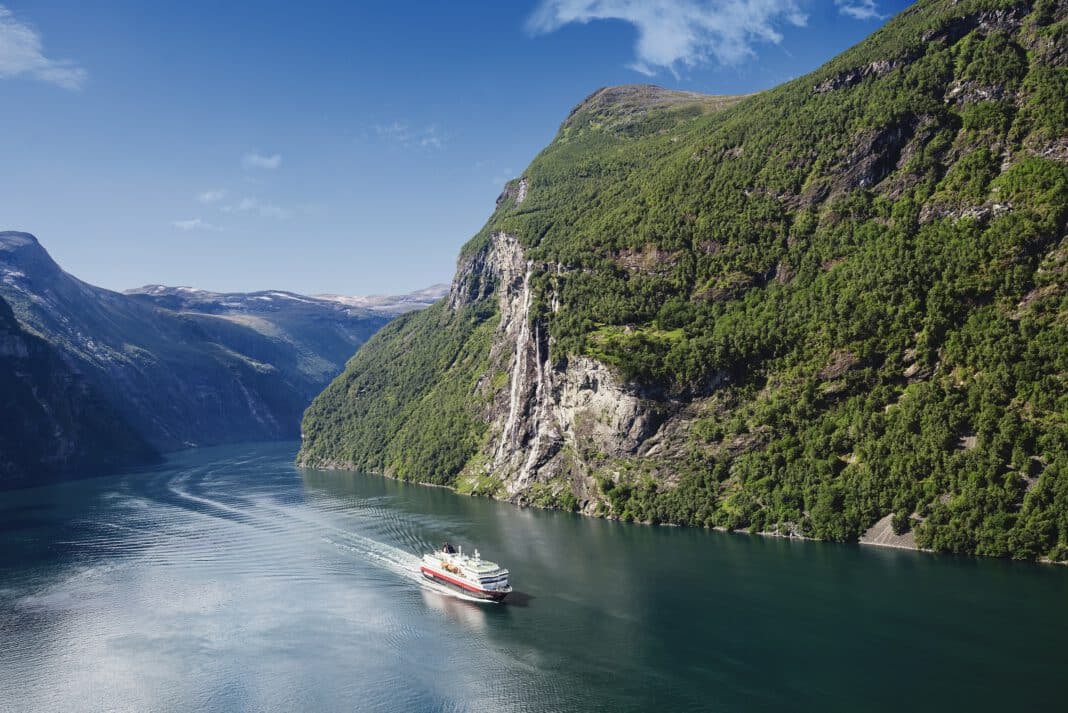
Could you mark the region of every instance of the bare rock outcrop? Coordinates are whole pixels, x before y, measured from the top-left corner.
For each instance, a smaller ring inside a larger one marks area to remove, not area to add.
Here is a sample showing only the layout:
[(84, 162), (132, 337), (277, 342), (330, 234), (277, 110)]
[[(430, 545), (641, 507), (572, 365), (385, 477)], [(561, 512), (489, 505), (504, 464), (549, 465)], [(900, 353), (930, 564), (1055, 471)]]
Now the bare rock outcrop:
[(843, 71), (819, 83), (813, 87), (813, 92), (817, 94), (825, 93), (853, 86), (868, 78), (874, 78), (883, 76), (911, 62), (916, 57), (910, 56), (900, 58), (877, 60), (865, 66)]
[(1017, 30), (1031, 9), (1031, 3), (1021, 3), (1012, 7), (986, 10), (956, 18), (923, 34), (921, 39), (925, 42), (940, 42), (951, 46), (973, 30), (978, 30), (986, 34), (997, 31)]
[(522, 252), (516, 239), (504, 233), (491, 234), (488, 244), (482, 249), (467, 255), (462, 255), (458, 263), (456, 276), (450, 289), (448, 300), (449, 309), (454, 311), (488, 297), (499, 289), (504, 291), (515, 290), (523, 274), (523, 268), (517, 261), (522, 262)]
[(843, 192), (859, 188), (870, 188), (881, 182), (885, 178), (897, 167), (905, 147), (916, 131), (919, 121), (916, 116), (909, 116), (881, 128), (864, 132), (855, 137), (853, 149), (844, 162), (844, 171), (835, 182), (835, 188)]
[(587, 500), (595, 487), (589, 466), (583, 462), (585, 452), (611, 457), (635, 456), (650, 448), (668, 414), (662, 402), (644, 398), (636, 388), (622, 382), (612, 369), (590, 357), (574, 356), (556, 361), (551, 357), (552, 339), (532, 308), (535, 301), (534, 276), (541, 267), (529, 261), (515, 236), (496, 232), (480, 252), (467, 258), (458, 275), (449, 303), (456, 310), (494, 292), (500, 317), (489, 359), (491, 366), (482, 383), (493, 383), (492, 374), (507, 375), (502, 384), (493, 392), (487, 414), (489, 435), (481, 457), (471, 467), (502, 482), (505, 497), (522, 502), (533, 484), (566, 481), (579, 500)]
[(526, 176), (506, 182), (504, 188), (496, 200), (496, 205), (498, 209), (510, 199), (514, 200), (516, 206), (521, 205), (526, 199), (529, 189), (529, 180)]

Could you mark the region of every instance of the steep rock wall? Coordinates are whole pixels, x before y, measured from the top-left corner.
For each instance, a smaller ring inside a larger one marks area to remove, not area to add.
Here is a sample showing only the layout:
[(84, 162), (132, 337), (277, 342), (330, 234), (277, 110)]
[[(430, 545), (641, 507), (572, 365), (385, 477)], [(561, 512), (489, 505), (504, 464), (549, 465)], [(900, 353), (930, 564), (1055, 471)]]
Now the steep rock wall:
[[(484, 418), (489, 422), (488, 437), (481, 455), (468, 470), (471, 477), (489, 476), (501, 483), (504, 497), (521, 502), (527, 500), (532, 488), (548, 484), (557, 496), (567, 489), (588, 508), (595, 508), (597, 499), (594, 466), (586, 460), (586, 452), (619, 457), (643, 455), (659, 442), (659, 430), (666, 417), (664, 403), (643, 398), (636, 388), (623, 383), (611, 368), (588, 356), (556, 357), (551, 336), (532, 309), (538, 296), (533, 285), (535, 274), (560, 267), (537, 265), (527, 258), (517, 236), (497, 231), (484, 248), (461, 263), (449, 297), (450, 310), (460, 310), (480, 299), (493, 297), (501, 318), (491, 346), (490, 369), (481, 381), (491, 385), (493, 373), (508, 375), (502, 387), (490, 391)], [(558, 310), (557, 296), (548, 294), (548, 303)]]

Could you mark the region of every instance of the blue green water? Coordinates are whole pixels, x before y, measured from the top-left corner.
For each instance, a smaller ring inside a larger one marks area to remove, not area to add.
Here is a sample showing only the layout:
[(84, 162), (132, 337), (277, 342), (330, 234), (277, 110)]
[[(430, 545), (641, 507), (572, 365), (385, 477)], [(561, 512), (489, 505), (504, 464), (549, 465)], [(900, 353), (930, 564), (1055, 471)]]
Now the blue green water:
[[(300, 471), (293, 467), (294, 443), (189, 450), (154, 470), (0, 494), (0, 710), (7, 711), (297, 711), (741, 711), (1064, 710), (1068, 707), (1068, 568), (615, 523), (535, 510), (352, 473)], [(516, 592), (505, 605), (476, 604), (426, 590), (415, 571), (419, 554), (448, 538), (510, 568)]]

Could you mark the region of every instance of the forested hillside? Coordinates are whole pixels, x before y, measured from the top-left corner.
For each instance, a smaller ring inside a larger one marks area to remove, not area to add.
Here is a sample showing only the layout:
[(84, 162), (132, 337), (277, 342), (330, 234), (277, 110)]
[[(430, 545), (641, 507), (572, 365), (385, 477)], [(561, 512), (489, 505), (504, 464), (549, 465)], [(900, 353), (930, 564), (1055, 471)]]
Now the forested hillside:
[(509, 499), (626, 519), (739, 529), (852, 541), (884, 517), (923, 548), (998, 556), (1068, 560), (1068, 1), (922, 0), (813, 74), (748, 98), (715, 98), (642, 87), (600, 89), (574, 109), (552, 143), (502, 195), (486, 227), (463, 248), (449, 300), (391, 324), (369, 342), (305, 415), (302, 463), (360, 468)]

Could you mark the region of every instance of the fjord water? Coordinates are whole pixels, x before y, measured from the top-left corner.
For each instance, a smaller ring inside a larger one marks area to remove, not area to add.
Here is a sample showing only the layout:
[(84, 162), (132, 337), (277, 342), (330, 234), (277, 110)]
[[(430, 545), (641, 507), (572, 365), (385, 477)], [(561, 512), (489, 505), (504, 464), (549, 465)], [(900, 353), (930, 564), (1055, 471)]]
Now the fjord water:
[[(1068, 682), (1068, 568), (622, 524), (534, 510), (354, 473), (297, 470), (293, 443), (215, 448), (177, 454), (156, 469), (0, 494), (0, 710), (208, 710), (513, 711), (1006, 710), (1063, 710)], [(516, 592), (505, 605), (476, 604), (426, 589), (415, 572), (419, 554), (448, 538), (510, 568)]]

